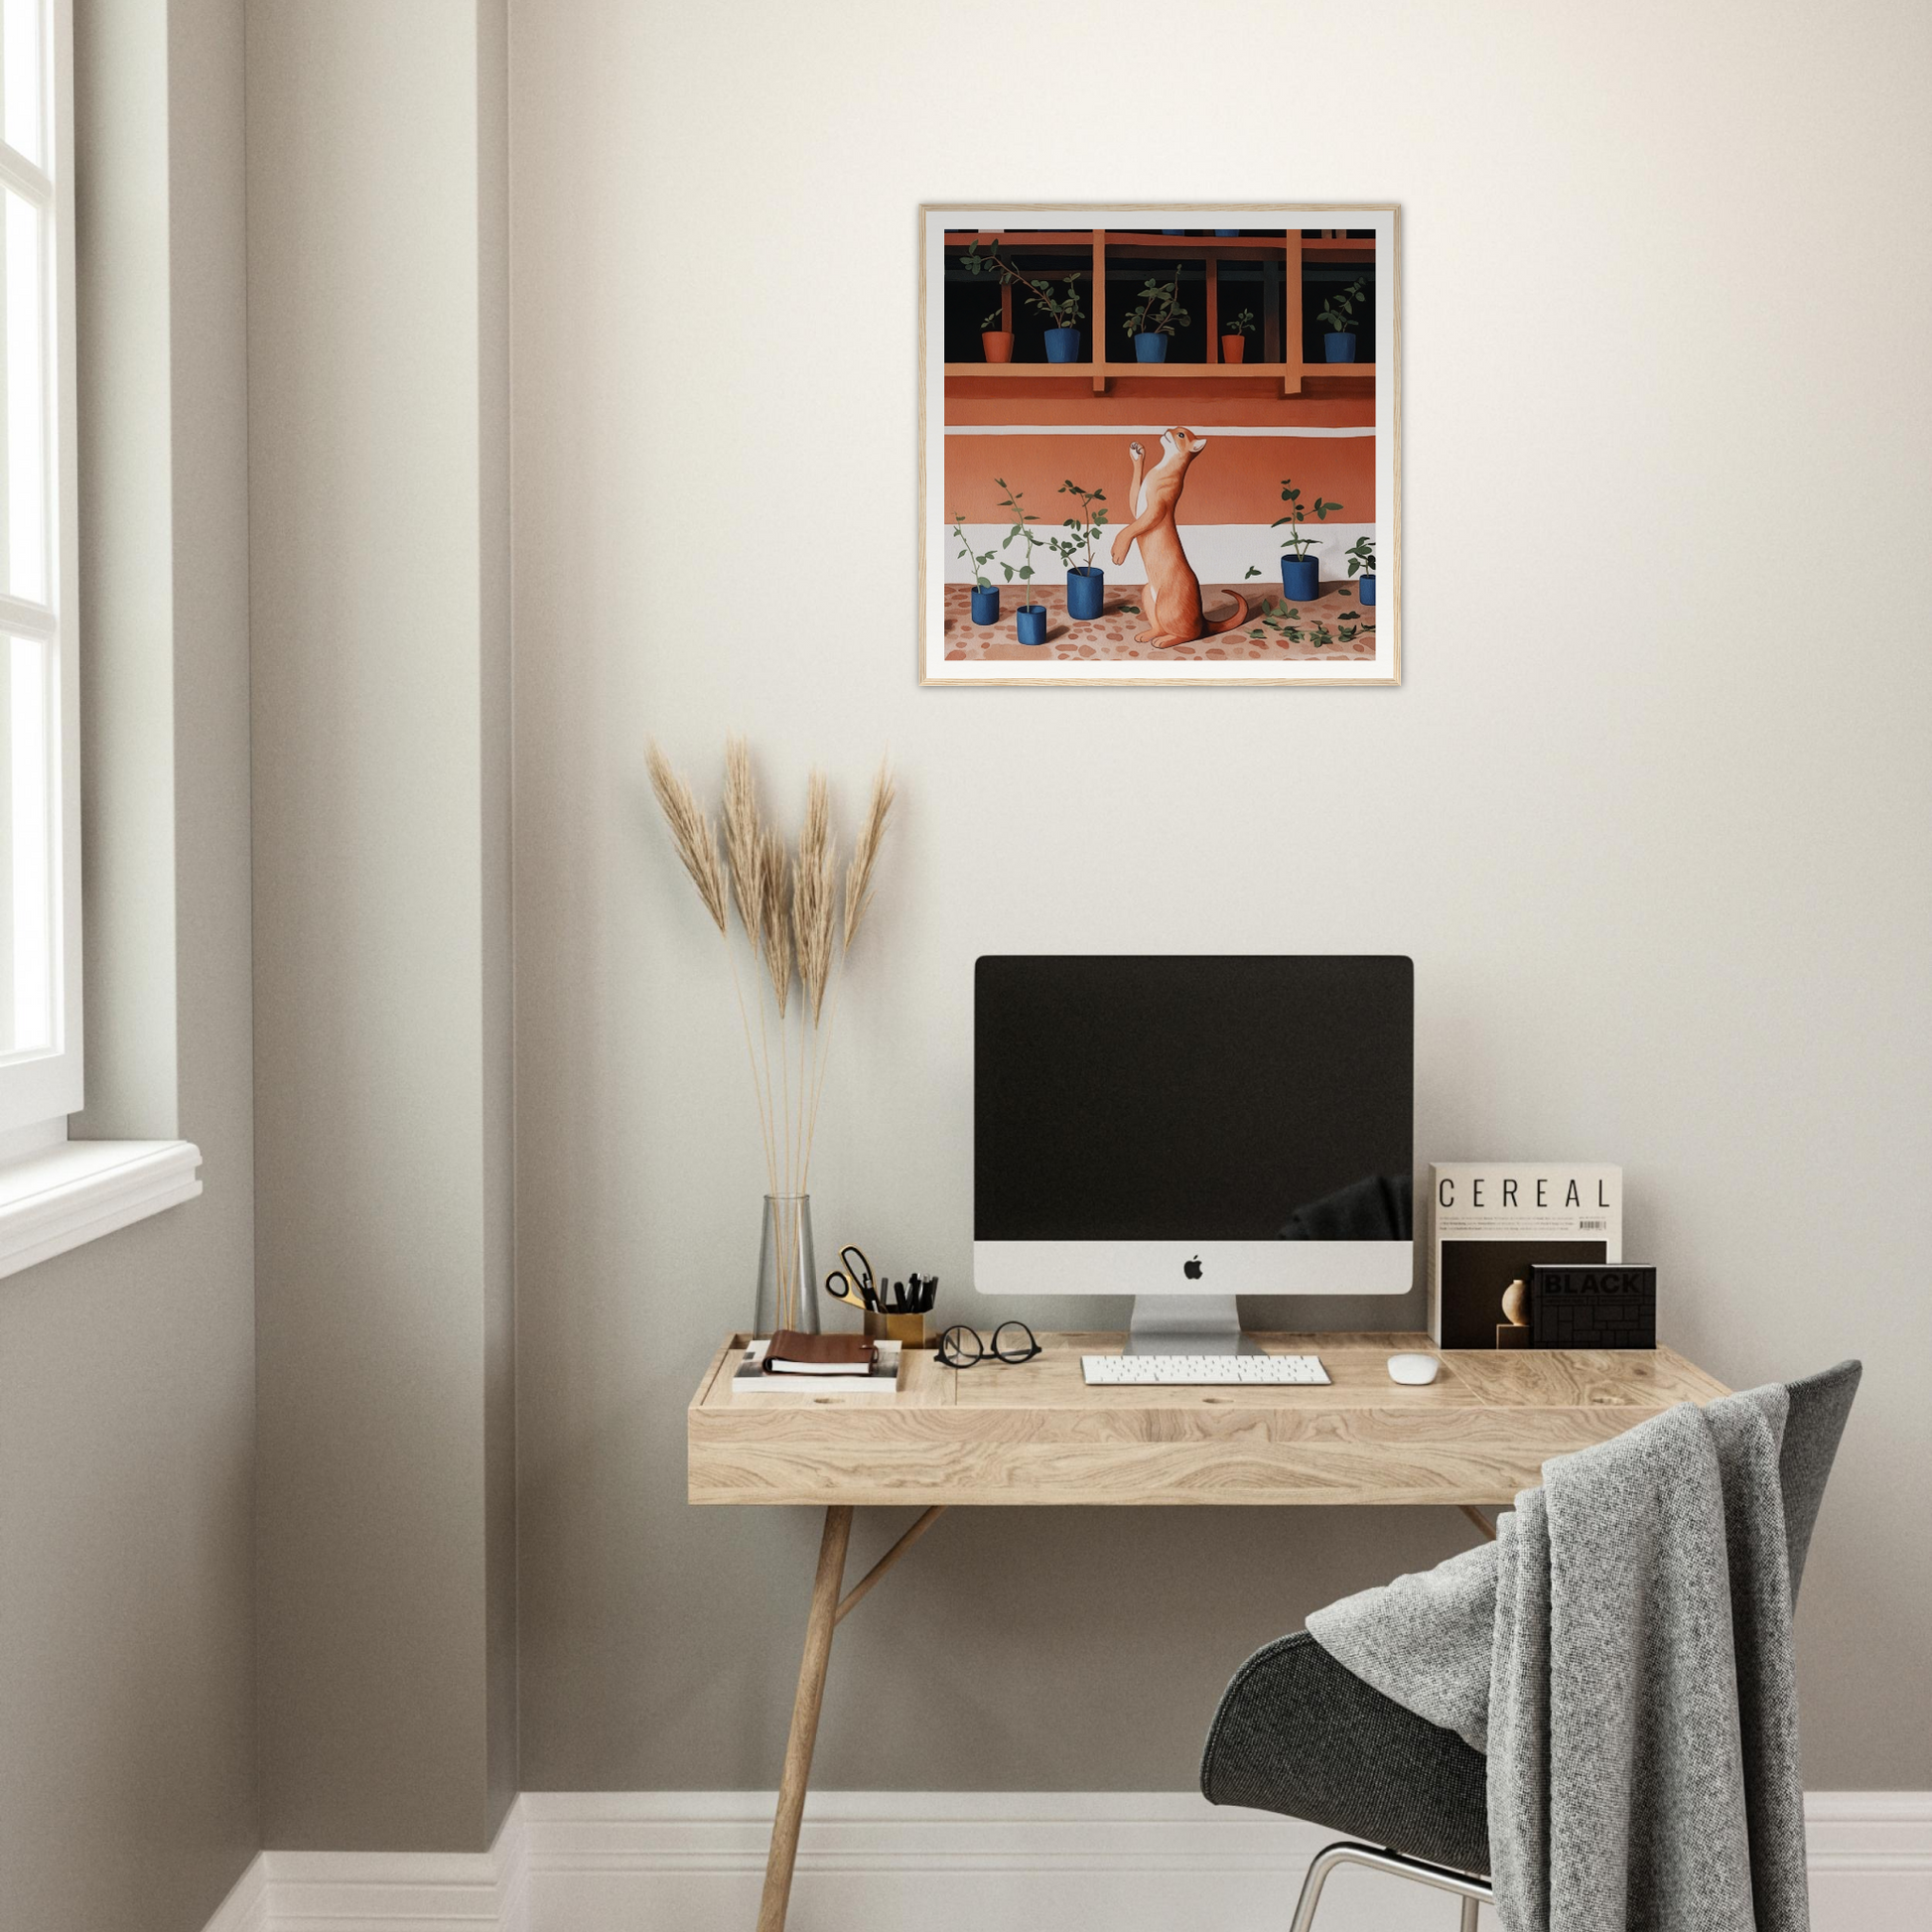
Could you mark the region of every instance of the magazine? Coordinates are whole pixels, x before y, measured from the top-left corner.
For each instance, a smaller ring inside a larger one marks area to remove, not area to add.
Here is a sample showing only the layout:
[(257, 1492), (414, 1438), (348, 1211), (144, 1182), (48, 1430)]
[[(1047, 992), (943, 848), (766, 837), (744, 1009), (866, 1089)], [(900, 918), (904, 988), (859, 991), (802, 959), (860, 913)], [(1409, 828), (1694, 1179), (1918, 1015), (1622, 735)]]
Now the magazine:
[(1431, 1164), (1429, 1303), (1432, 1337), (1440, 1349), (1529, 1346), (1528, 1281), (1533, 1263), (1621, 1262), (1621, 1170), (1616, 1165), (1477, 1162)]

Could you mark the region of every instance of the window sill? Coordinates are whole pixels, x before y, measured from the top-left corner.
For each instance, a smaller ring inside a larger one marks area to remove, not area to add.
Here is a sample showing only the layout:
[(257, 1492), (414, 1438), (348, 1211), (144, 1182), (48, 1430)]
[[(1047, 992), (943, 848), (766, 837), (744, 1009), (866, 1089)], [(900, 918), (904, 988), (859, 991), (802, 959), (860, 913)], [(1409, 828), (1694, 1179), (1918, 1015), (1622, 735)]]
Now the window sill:
[(183, 1141), (77, 1141), (63, 1143), (0, 1167), (0, 1277), (12, 1274), (202, 1194), (200, 1149)]

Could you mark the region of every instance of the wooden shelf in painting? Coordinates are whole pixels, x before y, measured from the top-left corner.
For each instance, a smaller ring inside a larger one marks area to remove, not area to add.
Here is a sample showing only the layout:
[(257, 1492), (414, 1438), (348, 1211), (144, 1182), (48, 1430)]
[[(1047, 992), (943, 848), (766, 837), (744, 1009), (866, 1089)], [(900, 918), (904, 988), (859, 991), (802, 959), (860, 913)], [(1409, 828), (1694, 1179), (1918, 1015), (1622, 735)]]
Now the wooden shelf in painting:
[[(1130, 375), (1181, 381), (1200, 375), (1279, 381), (1281, 394), (1360, 395), (1373, 392), (1373, 364), (1296, 364), (1279, 358), (1302, 340), (1303, 302), (1301, 267), (1309, 261), (1374, 264), (1376, 237), (1307, 237), (1298, 229), (1279, 236), (1155, 235), (1126, 230), (955, 230), (945, 232), (945, 245), (956, 250), (968, 244), (1004, 248), (1011, 254), (1086, 251), (1092, 276), (1090, 330), (1093, 344), (1107, 343), (1109, 315), (1108, 262), (1124, 253), (1134, 255), (1133, 270), (1151, 266), (1161, 258), (1201, 260), (1205, 273), (1204, 325), (1210, 360), (1199, 364), (1087, 363), (1083, 364), (946, 364), (947, 376), (984, 376), (997, 369), (1023, 376), (1087, 377), (1095, 394), (1105, 394), (1116, 381)], [(1253, 344), (1265, 359), (1255, 363), (1222, 365), (1218, 354), (1220, 262), (1280, 255), (1280, 281), (1271, 267), (1263, 271), (1261, 339)], [(1000, 288), (1001, 327), (1010, 333), (1015, 326), (1013, 286)]]
[(947, 362), (944, 366), (946, 379), (1052, 379), (1090, 382), (1093, 393), (1105, 393), (1118, 378), (1143, 378), (1187, 383), (1251, 380), (1280, 381), (1282, 395), (1301, 394), (1310, 381), (1320, 382), (1328, 393), (1371, 393), (1377, 368), (1373, 363), (1144, 363), (1132, 360), (1115, 362), (1032, 363)]
[(961, 229), (945, 231), (945, 246), (953, 248), (974, 244), (1055, 252), (1091, 247), (1097, 238), (1108, 248), (1143, 250), (1157, 254), (1208, 255), (1284, 251), (1293, 244), (1306, 254), (1333, 250), (1338, 257), (1373, 256), (1376, 245), (1375, 237), (1305, 237), (1299, 234), (1226, 236), (1153, 234), (1140, 231), (1049, 230), (978, 231)]

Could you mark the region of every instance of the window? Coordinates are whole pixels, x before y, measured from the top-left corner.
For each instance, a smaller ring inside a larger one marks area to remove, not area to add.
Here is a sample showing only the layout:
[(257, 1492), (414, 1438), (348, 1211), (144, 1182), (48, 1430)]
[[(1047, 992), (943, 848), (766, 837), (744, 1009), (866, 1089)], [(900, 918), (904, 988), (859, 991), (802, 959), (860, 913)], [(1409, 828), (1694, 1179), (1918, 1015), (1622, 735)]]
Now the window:
[(64, 0), (0, 0), (0, 1134), (63, 1138), (66, 1116), (81, 1106), (77, 711), (74, 613), (72, 269), (69, 25)]

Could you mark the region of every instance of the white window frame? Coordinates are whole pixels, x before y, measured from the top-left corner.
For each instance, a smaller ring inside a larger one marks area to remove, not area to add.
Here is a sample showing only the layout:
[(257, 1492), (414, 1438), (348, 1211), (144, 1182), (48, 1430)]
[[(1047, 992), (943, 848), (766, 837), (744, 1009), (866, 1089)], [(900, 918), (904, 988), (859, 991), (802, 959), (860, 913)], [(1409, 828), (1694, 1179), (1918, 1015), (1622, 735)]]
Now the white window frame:
[(0, 637), (16, 634), (46, 639), (52, 664), (48, 684), (57, 715), (47, 749), (59, 761), (58, 806), (49, 811), (52, 949), (52, 1046), (0, 1059), (0, 1277), (5, 1277), (201, 1194), (200, 1151), (188, 1141), (69, 1141), (68, 1117), (81, 1109), (84, 1096), (82, 1035), (76, 369), (72, 37), (70, 0), (40, 0), (42, 150), (52, 165), (44, 170), (6, 144), (0, 117), (0, 182), (41, 208), (44, 452), (49, 469), (46, 608), (0, 592)]
[(53, 164), (46, 171), (0, 139), (0, 183), (41, 210), (44, 368), (45, 460), (50, 471), (47, 607), (0, 592), (0, 634), (42, 638), (49, 645), (54, 716), (48, 750), (59, 773), (58, 809), (50, 812), (49, 876), (54, 888), (52, 1045), (0, 1060), (0, 1152), (65, 1141), (68, 1116), (81, 1109), (84, 1095), (81, 954), (80, 778), (77, 638), (76, 442), (71, 14), (69, 0), (40, 0), (43, 149)]

